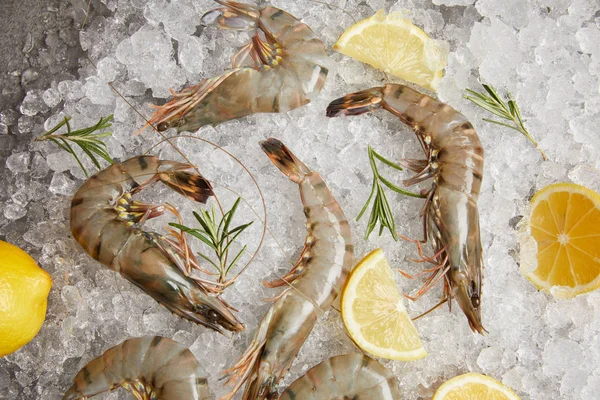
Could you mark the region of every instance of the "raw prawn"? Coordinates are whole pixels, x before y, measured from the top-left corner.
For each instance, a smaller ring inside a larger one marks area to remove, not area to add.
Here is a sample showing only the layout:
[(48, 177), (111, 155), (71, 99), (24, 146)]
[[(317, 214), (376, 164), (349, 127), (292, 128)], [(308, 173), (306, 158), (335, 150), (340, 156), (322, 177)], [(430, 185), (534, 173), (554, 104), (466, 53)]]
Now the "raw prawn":
[(210, 393), (205, 375), (197, 360), (188, 348), (170, 339), (156, 336), (148, 336), (137, 338), (129, 339), (120, 344), (109, 349), (101, 356), (89, 362), (75, 377), (73, 386), (65, 394), (62, 400), (82, 400), (119, 387), (123, 387), (130, 392), (139, 400), (210, 400)]
[(178, 243), (157, 233), (143, 230), (140, 225), (148, 219), (164, 213), (164, 207), (134, 201), (131, 195), (152, 184), (159, 181), (176, 191), (193, 200), (204, 203), (212, 193), (211, 185), (203, 176), (187, 172), (192, 166), (188, 164), (163, 160), (153, 156), (139, 156), (120, 163), (116, 163), (92, 176), (81, 186), (72, 199), (70, 223), (73, 236), (89, 255), (133, 283), (178, 316), (221, 332), (221, 328), (233, 331), (243, 331), (243, 325), (235, 318), (227, 304), (220, 298), (211, 294), (215, 289), (199, 277), (195, 277), (188, 263), (191, 252), (185, 243)]
[(289, 285), (279, 296), (260, 323), (253, 340), (236, 365), (226, 372), (234, 388), (225, 398), (231, 398), (244, 382), (248, 382), (242, 398), (248, 400), (273, 399), (277, 396), (276, 384), (291, 366), (300, 349), (316, 323), (318, 316), (332, 304), (344, 284), (353, 262), (353, 243), (349, 224), (340, 206), (319, 174), (310, 170), (280, 141), (272, 138), (260, 143), (262, 148), (277, 167), (294, 182), (298, 184), (306, 218), (307, 234), (304, 250), (300, 259), (291, 271), (281, 279), (265, 284), (269, 287)]
[(450, 106), (403, 85), (388, 84), (383, 87), (377, 87), (350, 94), (330, 102), (326, 112), (329, 117), (344, 115), (358, 115), (381, 108), (389, 111), (414, 130), (427, 158), (423, 160), (405, 160), (405, 165), (418, 174), (403, 182), (408, 186), (432, 178), (433, 182), (421, 214), (424, 218), (425, 241), (431, 240), (436, 256), (423, 259), (435, 261), (436, 266), (426, 271), (432, 273), (416, 297), (424, 293), (440, 279), (445, 278), (443, 301), (455, 299), (466, 316), (472, 330), (481, 334), (484, 330), (481, 322), (480, 305), (483, 267), (477, 202), (482, 180), (484, 161), (483, 149), (477, 134), (468, 119)]
[[(184, 346), (168, 338), (147, 336), (128, 340), (107, 350), (104, 354), (88, 363), (76, 376), (72, 386), (65, 394), (62, 400), (82, 400), (121, 386), (129, 391), (139, 400), (209, 400), (210, 393), (205, 374), (191, 351)], [(397, 380), (391, 372), (377, 361), (360, 353), (333, 356), (312, 368), (290, 385), (280, 396), (279, 400), (363, 399), (374, 400), (400, 400)]]
[[(328, 71), (325, 66), (326, 56), (325, 47), (308, 26), (284, 11), (270, 6), (260, 8), (250, 5), (231, 1), (217, 0), (223, 7), (207, 12), (202, 18), (202, 23), (226, 29), (255, 29), (251, 42), (242, 48), (232, 60), (232, 69), (219, 76), (207, 79), (178, 93), (173, 93), (173, 100), (157, 109), (146, 126), (153, 125), (160, 131), (173, 127), (180, 131), (194, 131), (205, 125), (215, 125), (228, 120), (239, 118), (255, 113), (269, 113), (286, 112), (307, 104), (323, 87)], [(246, 66), (249, 55), (253, 62)], [(264, 39), (260, 37), (259, 31), (264, 35)]]
[(390, 371), (377, 361), (361, 353), (356, 353), (332, 357), (312, 368), (290, 385), (280, 396), (278, 400), (312, 400), (335, 399), (370, 400), (400, 400), (400, 394), (396, 378)]

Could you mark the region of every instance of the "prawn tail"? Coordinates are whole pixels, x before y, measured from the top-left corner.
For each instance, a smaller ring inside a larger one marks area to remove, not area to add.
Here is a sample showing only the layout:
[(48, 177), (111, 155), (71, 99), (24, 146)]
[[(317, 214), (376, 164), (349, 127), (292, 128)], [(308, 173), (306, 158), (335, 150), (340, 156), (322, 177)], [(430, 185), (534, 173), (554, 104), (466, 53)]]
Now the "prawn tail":
[(231, 1), (215, 0), (224, 7), (211, 10), (204, 14), (201, 19), (201, 23), (206, 26), (217, 26), (223, 29), (246, 30), (255, 29), (260, 13), (259, 9), (253, 6), (247, 4)]
[[(172, 170), (159, 173), (159, 180), (173, 190), (195, 201), (205, 204), (209, 197), (213, 195), (213, 190), (211, 185), (208, 180), (201, 175), (179, 170)], [(181, 164), (185, 167), (189, 168), (188, 164)]]
[(341, 115), (358, 115), (372, 111), (381, 107), (383, 102), (383, 87), (376, 87), (349, 94), (334, 100), (329, 104), (326, 110), (326, 117), (337, 117)]
[(280, 141), (274, 138), (270, 138), (260, 142), (260, 146), (270, 159), (281, 172), (287, 176), (293, 181), (299, 184), (305, 176), (311, 173), (310, 169), (303, 163)]

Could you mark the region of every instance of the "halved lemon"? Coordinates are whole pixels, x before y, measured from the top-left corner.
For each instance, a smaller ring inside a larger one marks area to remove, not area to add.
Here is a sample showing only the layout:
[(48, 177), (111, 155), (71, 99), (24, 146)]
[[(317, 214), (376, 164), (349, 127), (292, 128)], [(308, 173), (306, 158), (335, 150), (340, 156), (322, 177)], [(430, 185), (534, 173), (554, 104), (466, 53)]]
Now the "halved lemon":
[(416, 329), (407, 313), (402, 297), (397, 288), (393, 277), (393, 273), (382, 250), (376, 249), (363, 258), (354, 269), (350, 275), (342, 292), (341, 299), (341, 312), (344, 323), (352, 339), (361, 349), (379, 357), (396, 360), (417, 360), (427, 355)]
[(432, 400), (520, 400), (518, 396), (509, 388), (500, 382), (485, 375), (474, 373), (468, 373), (453, 378), (447, 381), (438, 388)]
[(538, 289), (548, 291), (558, 298), (568, 298), (597, 289), (600, 285), (600, 195), (584, 186), (568, 183), (557, 183), (545, 187), (535, 194), (531, 201), (531, 214), (528, 221), (530, 231), (529, 242), (527, 233), (522, 241), (521, 269), (524, 274)]
[(416, 26), (400, 12), (395, 12), (386, 16), (384, 10), (379, 10), (376, 14), (353, 25), (342, 34), (334, 46), (336, 51), (366, 63), (385, 72), (419, 85), (425, 88), (435, 91), (443, 75), (443, 68), (447, 65), (448, 46), (446, 42), (431, 39), (425, 32)]

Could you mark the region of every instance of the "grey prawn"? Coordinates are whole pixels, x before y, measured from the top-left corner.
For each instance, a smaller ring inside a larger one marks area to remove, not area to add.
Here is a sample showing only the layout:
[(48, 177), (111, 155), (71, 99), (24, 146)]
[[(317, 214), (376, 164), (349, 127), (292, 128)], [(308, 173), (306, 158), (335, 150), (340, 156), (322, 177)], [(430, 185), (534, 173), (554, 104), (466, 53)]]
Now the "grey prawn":
[(277, 395), (276, 384), (290, 368), (300, 349), (315, 325), (319, 316), (329, 308), (338, 295), (353, 265), (353, 242), (349, 224), (340, 206), (322, 178), (317, 172), (312, 171), (303, 163), (282, 143), (276, 139), (271, 138), (261, 142), (261, 146), (273, 163), (299, 187), (306, 218), (307, 235), (302, 256), (294, 267), (281, 279), (268, 283), (267, 287), (287, 286), (272, 305), (260, 323), (250, 345), (237, 363), (227, 373), (229, 383), (234, 385), (232, 392), (224, 398), (230, 398), (247, 382), (243, 397), (247, 400), (274, 399)]
[[(100, 356), (87, 363), (76, 376), (72, 386), (65, 394), (62, 400), (83, 400), (101, 393), (120, 387), (129, 391), (139, 400), (210, 400), (210, 393), (206, 376), (201, 366), (189, 349), (171, 339), (155, 336), (129, 339), (107, 350)], [(278, 399), (283, 400), (301, 399), (306, 400), (344, 399), (367, 400), (400, 400), (397, 380), (391, 372), (377, 361), (360, 353), (355, 353), (332, 357), (312, 368), (290, 385)]]
[(405, 160), (404, 164), (418, 174), (403, 182), (409, 186), (429, 179), (433, 179), (421, 214), (424, 219), (425, 241), (430, 240), (435, 252), (434, 257), (424, 257), (418, 240), (419, 251), (426, 261), (432, 261), (436, 266), (423, 272), (430, 274), (417, 296), (421, 295), (440, 280), (444, 278), (444, 297), (441, 303), (455, 299), (466, 316), (472, 331), (483, 333), (480, 307), (483, 267), (478, 208), (477, 203), (483, 175), (484, 157), (483, 148), (476, 132), (466, 117), (448, 105), (403, 85), (389, 83), (383, 87), (377, 87), (346, 95), (331, 102), (327, 108), (326, 115), (332, 118), (341, 115), (358, 115), (381, 108), (390, 112), (414, 130), (425, 153), (425, 160)]
[(327, 75), (325, 46), (308, 26), (284, 11), (270, 6), (262, 8), (232, 1), (217, 0), (223, 7), (207, 12), (202, 18), (202, 23), (209, 26), (214, 25), (224, 29), (255, 30), (250, 42), (235, 55), (232, 61), (232, 68), (221, 75), (206, 79), (177, 93), (173, 93), (173, 100), (158, 108), (146, 126), (153, 125), (160, 131), (173, 127), (180, 131), (194, 131), (205, 125), (213, 125), (255, 113), (271, 113), (286, 112), (307, 104), (323, 87)]
[(124, 388), (130, 392), (139, 400), (210, 400), (210, 394), (206, 377), (199, 363), (190, 350), (184, 346), (170, 339), (157, 336), (148, 336), (129, 339), (107, 350), (99, 357), (92, 360), (82, 368), (75, 378), (72, 386), (65, 394), (62, 400), (83, 400), (101, 393), (120, 387)]
[(159, 181), (192, 200), (204, 203), (212, 194), (212, 189), (208, 181), (200, 175), (187, 172), (193, 165), (173, 161), (161, 160), (153, 156), (138, 156), (120, 163), (116, 163), (90, 177), (78, 190), (72, 199), (70, 222), (73, 236), (89, 255), (137, 286), (176, 315), (220, 332), (224, 329), (235, 331), (244, 330), (243, 326), (230, 311), (231, 307), (215, 294), (220, 289), (195, 274), (198, 268), (192, 268), (195, 261), (187, 245), (157, 233), (144, 230), (141, 225), (146, 220), (164, 213), (165, 207), (135, 201), (132, 196), (144, 188)]

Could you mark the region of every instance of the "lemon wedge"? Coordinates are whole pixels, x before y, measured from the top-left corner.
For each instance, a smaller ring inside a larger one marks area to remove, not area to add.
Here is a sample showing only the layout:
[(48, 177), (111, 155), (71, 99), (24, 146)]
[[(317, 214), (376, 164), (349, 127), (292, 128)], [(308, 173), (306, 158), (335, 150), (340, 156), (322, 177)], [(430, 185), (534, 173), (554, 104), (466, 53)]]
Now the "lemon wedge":
[(427, 89), (435, 91), (443, 75), (443, 70), (447, 63), (447, 57), (449, 49), (446, 42), (431, 39), (425, 32), (416, 26), (400, 12), (395, 12), (386, 16), (384, 10), (379, 10), (376, 14), (353, 25), (342, 34), (334, 46), (336, 51), (368, 64), (385, 72), (421, 86)]
[(521, 270), (525, 275), (538, 289), (548, 291), (558, 298), (568, 298), (597, 289), (600, 285), (600, 195), (584, 186), (568, 183), (557, 183), (542, 188), (531, 200), (531, 213), (524, 225), (530, 229), (521, 238)]
[(370, 253), (361, 260), (351, 273), (342, 292), (341, 299), (341, 312), (344, 323), (351, 337), (360, 348), (376, 356), (394, 360), (417, 360), (427, 355), (419, 336), (405, 308), (402, 297), (397, 288), (393, 277), (393, 273), (382, 250), (378, 249)]
[(520, 400), (518, 396), (509, 388), (500, 382), (485, 375), (474, 373), (468, 373), (453, 378), (447, 381), (438, 388), (432, 400)]

